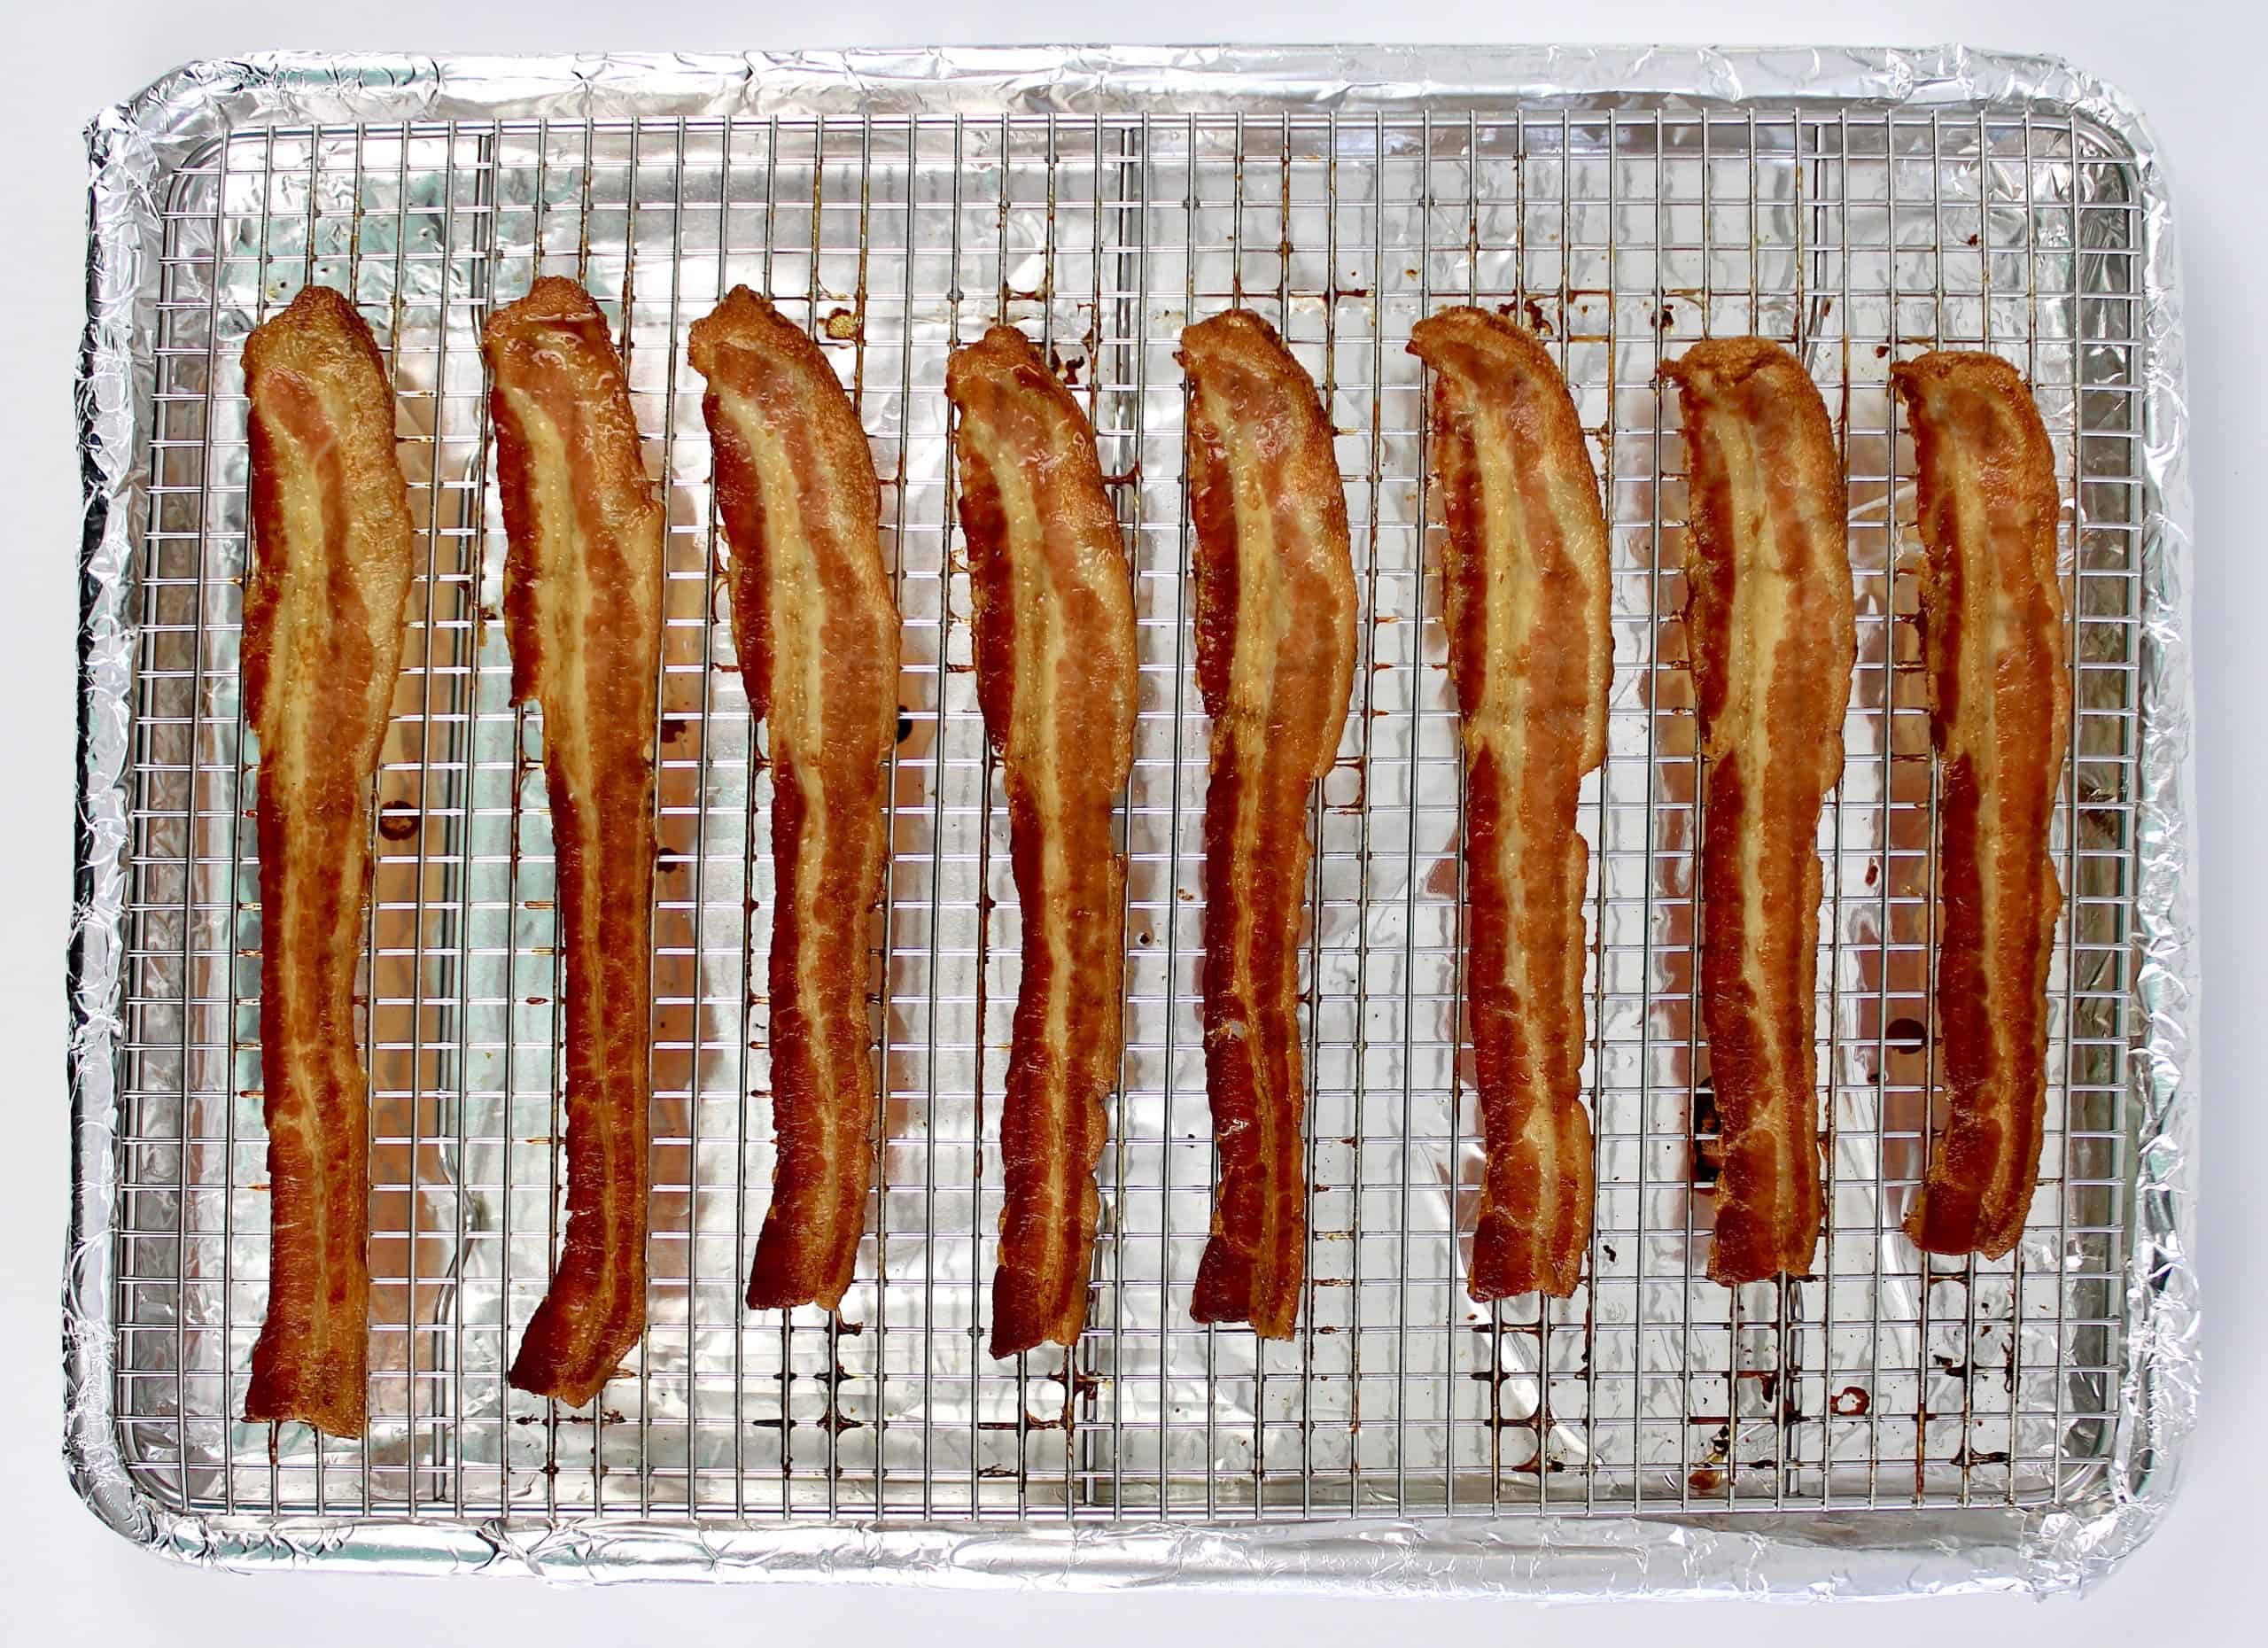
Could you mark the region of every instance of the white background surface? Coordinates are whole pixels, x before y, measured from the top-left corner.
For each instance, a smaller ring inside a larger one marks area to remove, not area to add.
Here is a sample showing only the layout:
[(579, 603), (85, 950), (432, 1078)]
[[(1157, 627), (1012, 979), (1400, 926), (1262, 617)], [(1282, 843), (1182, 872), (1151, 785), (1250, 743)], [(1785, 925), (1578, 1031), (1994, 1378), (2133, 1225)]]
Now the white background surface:
[[(2268, 810), (2258, 727), (2268, 696), (2268, 550), (2259, 532), (2268, 447), (2268, 29), (2258, 0), (1978, 0), (1855, 6), (1770, 0), (1524, 6), (1503, 0), (1224, 4), (1153, 0), (1126, 9), (872, 0), (790, 6), (577, 0), (248, 0), (221, 6), (124, 0), (14, 0), (0, 105), (0, 1053), (12, 1069), (0, 1171), (0, 1640), (251, 1644), (711, 1642), (727, 1633), (790, 1643), (819, 1630), (842, 1642), (1137, 1644), (1536, 1641), (1876, 1644), (2001, 1637), (2068, 1643), (2261, 1641), (2268, 1391), (2263, 1178), (2268, 1154), (2258, 1077), (2268, 957), (2268, 873), (2259, 856)], [(2152, 1543), (2084, 1601), (1982, 1597), (1817, 1609), (1634, 1604), (1550, 1611), (1504, 1604), (1146, 1593), (1103, 1597), (836, 1587), (548, 1589), (531, 1582), (208, 1575), (159, 1562), (105, 1533), (73, 1499), (61, 1472), (58, 1293), (67, 1177), (62, 959), (68, 895), (78, 488), (68, 390), (83, 313), (84, 121), (182, 61), (278, 47), (448, 52), (703, 50), (1065, 39), (1962, 43), (2061, 55), (2122, 85), (2149, 115), (2171, 166), (2187, 290), (2200, 732), (2194, 817), (2202, 853), (2205, 1138), (2199, 1248), (2205, 1289), (2207, 1391), (2179, 1504)]]

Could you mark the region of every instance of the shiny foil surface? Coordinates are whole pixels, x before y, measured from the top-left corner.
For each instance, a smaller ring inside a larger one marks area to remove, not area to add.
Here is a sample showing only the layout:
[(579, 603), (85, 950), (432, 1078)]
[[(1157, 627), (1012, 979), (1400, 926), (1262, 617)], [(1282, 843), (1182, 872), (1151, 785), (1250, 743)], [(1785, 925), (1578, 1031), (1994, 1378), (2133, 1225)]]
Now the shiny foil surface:
[[(2098, 1579), (2148, 1535), (2168, 1502), (2196, 1400), (2186, 487), (2176, 252), (2167, 183), (2140, 115), (2114, 90), (2055, 61), (1968, 51), (1101, 48), (434, 60), (301, 55), (193, 65), (99, 118), (91, 128), (89, 315), (78, 389), (86, 484), (70, 1075), (75, 1209), (65, 1292), (66, 1457), (97, 1516), (188, 1560), (567, 1578), (815, 1576), (1009, 1585), (1222, 1584), (1563, 1596), (2050, 1590)], [(420, 574), (383, 761), (361, 1030), (372, 1080), (371, 1420), (353, 1442), (243, 1423), (248, 1356), (266, 1305), (268, 1191), (257, 1040), (260, 915), (238, 650), (248, 467), (239, 354), (246, 332), (316, 280), (342, 288), (371, 323), (394, 376)], [(1464, 1293), (1480, 1148), (1458, 998), (1461, 785), (1412, 325), (1447, 304), (1506, 307), (1570, 377), (1599, 469), (1613, 550), (1615, 677), (1604, 770), (1586, 781), (1596, 1228), (1573, 1299), (1473, 1306)], [(560, 986), (540, 715), (510, 704), (481, 322), (541, 273), (581, 278), (614, 323), (669, 526), (655, 900), (651, 1284), (645, 1339), (590, 1411), (561, 1411), (505, 1386), (563, 1219), (556, 1094)], [(840, 1318), (739, 1304), (773, 1173), (764, 962), (769, 952), (771, 782), (721, 597), (725, 556), (686, 329), (735, 283), (810, 326), (852, 390), (882, 475), (882, 541), (905, 621), (891, 867), (873, 921), (881, 1183)], [(1714, 1110), (1692, 1007), (1693, 696), (1682, 622), (1683, 454), (1658, 369), (1693, 338), (1759, 332), (1794, 347), (1832, 412), (1847, 474), (1860, 633), (1843, 781), (1824, 813), (1819, 1025), (1829, 1223), (1814, 1275), (1728, 1291), (1701, 1274), (1713, 1217)], [(1136, 578), (1142, 667), (1128, 853), (1126, 1056), (1103, 1169), (1089, 1326), (1071, 1353), (983, 1354), (999, 1210), (998, 1113), (1022, 927), (970, 670), (967, 578), (954, 504), (944, 364), (998, 320), (1023, 328), (1082, 396)], [(1361, 607), (1355, 704), (1310, 823), (1318, 850), (1303, 937), (1311, 1230), (1301, 1333), (1264, 1346), (1187, 1317), (1213, 1175), (1197, 1011), (1207, 729), (1192, 675), (1181, 326), (1242, 302), (1278, 323), (1324, 391), (1345, 476)], [(2023, 369), (2042, 405), (2065, 498), (2061, 540), (2077, 688), (2054, 854), (2068, 899), (2051, 976), (2051, 1091), (2041, 1186), (2023, 1242), (1997, 1263), (1925, 1260), (1899, 1232), (1929, 1147), (1933, 776), (1914, 632), (1913, 453), (1888, 381), (1893, 361), (1939, 346), (1991, 346)]]

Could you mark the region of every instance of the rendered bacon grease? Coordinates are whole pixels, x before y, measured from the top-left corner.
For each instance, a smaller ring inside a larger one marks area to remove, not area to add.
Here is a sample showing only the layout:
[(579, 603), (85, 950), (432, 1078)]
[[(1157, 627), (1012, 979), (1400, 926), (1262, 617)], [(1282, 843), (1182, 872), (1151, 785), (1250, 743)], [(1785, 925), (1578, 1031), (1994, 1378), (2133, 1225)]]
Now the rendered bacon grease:
[(1001, 1127), (1006, 1195), (994, 1288), (990, 1354), (1005, 1357), (1044, 1342), (1075, 1343), (1084, 1325), (1099, 1201), (1094, 1178), (1122, 1053), (1124, 866), (1114, 836), (1113, 811), (1130, 773), (1138, 680), (1131, 578), (1085, 416), (1019, 330), (998, 326), (950, 359), (946, 388), (959, 413), (959, 511), (969, 550), (978, 696), (1008, 796), (1013, 865), (1022, 919), (1021, 970)]
[(548, 276), (491, 317), (484, 332), (508, 548), (504, 603), (515, 700), (540, 705), (564, 963), (567, 1227), (549, 1290), (530, 1323), (509, 1373), (512, 1385), (579, 1407), (594, 1397), (642, 1332), (647, 1273), (650, 1013), (650, 910), (655, 858), (654, 760), (665, 512), (644, 470), (625, 372), (597, 305), (577, 283)]
[(353, 995), (367, 907), (373, 779), (399, 677), (415, 535), (396, 450), (393, 395), (369, 329), (338, 292), (311, 285), (245, 339), (243, 362), (250, 408), (252, 563), (245, 591), (242, 655), (247, 715), (260, 746), (255, 807), (262, 928), (260, 1043), (271, 1212), (269, 1305), (254, 1351), (245, 1418), (254, 1422), (302, 1420), (332, 1435), (359, 1436), (366, 1426), (368, 1310), (368, 1077), (359, 1056)]
[(2068, 742), (2071, 696), (2055, 542), (2059, 503), (2048, 439), (2036, 406), (2015, 368), (1993, 354), (1933, 352), (1893, 369), (1915, 442), (1919, 468), (1918, 521), (1928, 554), (1919, 611), (1939, 771), (1937, 863), (1941, 917), (1935, 985), (1938, 1061), (1949, 1107), (1906, 1231), (1921, 1248), (1938, 1254), (2003, 1256), (2019, 1240), (2038, 1182), (2046, 1102), (2047, 980), (2062, 897), (2050, 856), (2050, 828)]
[(773, 1100), (779, 1146), (772, 1201), (760, 1233), (747, 1294), (752, 1310), (815, 1304), (835, 1310), (851, 1281), (874, 1170), (877, 1100), (868, 1001), (871, 913), (888, 861), (885, 765), (897, 736), (900, 628), (879, 541), (879, 487), (867, 442), (849, 398), (819, 345), (763, 298), (741, 286), (691, 330), (691, 361), (708, 384), (703, 405), (715, 454), (717, 499), (732, 553), (728, 571), (733, 623), (753, 713), (764, 719), (773, 782), (773, 843), (777, 894), (769, 962)]
[(1199, 688), (1212, 723), (1206, 813), (1203, 1024), (1208, 1093), (1221, 1165), (1210, 1237), (1196, 1279), (1192, 1315), (1200, 1322), (1249, 1321), (1261, 1338), (1289, 1338), (1295, 1330), (1302, 1279), (1307, 1188), (1302, 1131), (1305, 1100), (1298, 1012), (1298, 959), (1310, 856), (1306, 824), (1312, 787), (1332, 766), (1348, 705), (1355, 653), (1355, 601), (1346, 508), (1327, 416), (1313, 382), (1268, 323), (1246, 310), (1231, 310), (1184, 330), (1180, 354), (1191, 384), (1189, 459), (1196, 543), (1195, 628)]
[(1485, 1145), (1484, 1183), (1466, 1287), (1480, 1302), (1536, 1291), (1565, 1297), (1576, 1289), (1591, 1226), (1594, 1182), (1591, 1127), (1583, 1104), (1586, 843), (1575, 828), (1581, 778), (1604, 761), (1612, 656), (1608, 539), (1574, 402), (1548, 354), (1532, 335), (1502, 316), (1460, 307), (1418, 323), (1408, 347), (1433, 368), (1433, 463), (1444, 495), (1449, 537), (1442, 572), (1450, 667), (1459, 702), (1465, 765), (1466, 995)]
[(1723, 1142), (1709, 1275), (1728, 1285), (1810, 1271), (1822, 1214), (1814, 1038), (1815, 963), (1822, 875), (1815, 843), (1822, 800), (1839, 778), (1855, 645), (1854, 604), (1845, 535), (1845, 487), (1826, 408), (1808, 374), (1788, 351), (1760, 338), (1703, 341), (1661, 369), (1680, 388), (1689, 475), (1687, 634), (1696, 686), (1704, 767), (1699, 1000)]

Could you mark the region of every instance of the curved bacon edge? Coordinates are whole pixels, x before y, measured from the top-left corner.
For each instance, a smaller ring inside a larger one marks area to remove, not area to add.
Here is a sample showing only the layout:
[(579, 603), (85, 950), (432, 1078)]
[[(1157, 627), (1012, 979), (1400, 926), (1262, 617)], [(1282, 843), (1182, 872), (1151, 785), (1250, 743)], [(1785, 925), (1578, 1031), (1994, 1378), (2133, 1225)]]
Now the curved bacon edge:
[(368, 1080), (355, 1040), (354, 984), (368, 901), (372, 782), (399, 677), (415, 533), (396, 451), (393, 395), (370, 330), (341, 293), (312, 285), (245, 339), (254, 559), (245, 589), (242, 655), (246, 707), (260, 748), (255, 806), (262, 926), (260, 1038), (271, 1208), (269, 1307), (254, 1350), (245, 1417), (252, 1422), (303, 1420), (332, 1435), (359, 1436), (366, 1425), (368, 1295)]
[(1131, 579), (1086, 416), (1018, 330), (998, 326), (950, 358), (945, 386), (959, 413), (959, 513), (969, 548), (978, 695), (1009, 799), (1013, 865), (1023, 920), (1021, 975), (1001, 1127), (1006, 1192), (990, 1353), (1007, 1357), (1045, 1341), (1070, 1346), (1084, 1326), (1099, 1201), (1094, 1178), (1121, 1059), (1124, 867), (1113, 837), (1113, 809), (1130, 771), (1138, 672)]
[(1305, 1238), (1304, 1081), (1298, 1017), (1298, 941), (1311, 853), (1305, 824), (1311, 788), (1333, 765), (1352, 688), (1356, 602), (1346, 508), (1327, 416), (1314, 384), (1267, 322), (1234, 309), (1184, 329), (1179, 355), (1191, 382), (1189, 461), (1196, 545), (1195, 625), (1198, 683), (1212, 725), (1206, 813), (1204, 1031), (1208, 1085), (1221, 1166), (1210, 1238), (1201, 1259), (1192, 1308), (1197, 1322), (1250, 1321), (1261, 1338), (1290, 1338), (1297, 1323)]
[(1844, 726), (1856, 653), (1854, 605), (1845, 535), (1845, 489), (1829, 416), (1815, 385), (1791, 354), (1763, 339), (1705, 341), (1661, 369), (1681, 387), (1689, 472), (1687, 626), (1706, 777), (1701, 858), (1700, 1007), (1722, 1131), (1722, 1167), (1708, 1274), (1727, 1284), (1810, 1271), (1822, 1211), (1814, 1045), (1816, 949), (1823, 876), (1815, 845), (1821, 806), (1841, 773)]
[(851, 1282), (874, 1167), (875, 1082), (867, 1001), (871, 912), (887, 866), (885, 764), (897, 738), (899, 621), (879, 546), (879, 486), (866, 439), (849, 398), (819, 346), (744, 286), (691, 329), (691, 361), (708, 382), (703, 407), (713, 445), (718, 502), (733, 554), (728, 570), (733, 619), (753, 714), (765, 719), (774, 785), (773, 834), (777, 901), (769, 962), (773, 1096), (779, 1144), (773, 1198), (759, 1236), (747, 1296), (752, 1310), (815, 1303), (834, 1311)]
[(650, 911), (655, 856), (653, 742), (657, 711), (664, 510), (644, 469), (625, 373), (596, 303), (575, 282), (549, 276), (491, 317), (484, 334), (509, 550), (504, 602), (515, 698), (540, 705), (565, 979), (565, 1090), (568, 1224), (550, 1289), (532, 1319), (509, 1372), (512, 1385), (579, 1407), (595, 1396), (642, 1332), (646, 1294), (650, 1072)]
[(2071, 700), (2055, 542), (2059, 501), (2047, 430), (2022, 378), (2011, 364), (1992, 354), (1935, 352), (1893, 369), (1920, 462), (1918, 521), (1928, 553), (1919, 615), (1939, 762), (1938, 879), (1942, 916), (1934, 990), (1940, 1051), (1950, 1108), (1906, 1232), (1925, 1251), (2001, 1257), (2020, 1240), (2038, 1180), (2046, 1105), (2047, 981), (2062, 898), (2048, 845), (2056, 792), (2067, 750)]
[(1463, 307), (1418, 323), (1408, 347), (1433, 369), (1433, 462), (1443, 491), (1449, 539), (1442, 566), (1450, 669), (1460, 703), (1466, 770), (1467, 991), (1487, 1159), (1467, 1289), (1480, 1302), (1537, 1291), (1566, 1297), (1577, 1287), (1591, 1224), (1594, 1174), (1590, 1123), (1581, 1098), (1585, 1039), (1583, 900), (1588, 851), (1575, 825), (1581, 777), (1604, 762), (1612, 657), (1609, 540), (1578, 415), (1565, 383), (1536, 338), (1508, 319)]

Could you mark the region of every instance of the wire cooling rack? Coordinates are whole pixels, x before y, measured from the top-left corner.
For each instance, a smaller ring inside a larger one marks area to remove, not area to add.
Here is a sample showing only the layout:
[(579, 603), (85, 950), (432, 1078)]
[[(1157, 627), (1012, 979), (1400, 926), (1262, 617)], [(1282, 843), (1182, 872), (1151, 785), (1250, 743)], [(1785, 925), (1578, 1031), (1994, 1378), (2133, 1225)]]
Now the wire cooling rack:
[[(2124, 1350), (2120, 1305), (2131, 1155), (2139, 566), (2143, 507), (2133, 163), (2122, 143), (2082, 118), (1805, 105), (1778, 111), (1576, 101), (1518, 114), (495, 120), (238, 130), (175, 175), (162, 206), (147, 529), (141, 542), (114, 1255), (114, 1412), (128, 1469), (159, 1505), (188, 1512), (782, 1520), (1196, 1520), (2063, 1503), (2106, 1469)], [(268, 1196), (258, 1050), (257, 775), (237, 677), (246, 482), (239, 345), (312, 279), (350, 292), (396, 375), (403, 460), (422, 535), (407, 652), (378, 788), (377, 870), (364, 997), (373, 1088), (370, 1434), (359, 1442), (237, 1418), (265, 1302)], [(1450, 301), (1506, 307), (1563, 361), (1592, 432), (1612, 525), (1615, 665), (1608, 759), (1586, 782), (1597, 1228), (1573, 1300), (1474, 1306), (1461, 1285), (1479, 1178), (1468, 1055), (1460, 1052), (1457, 749), (1441, 623), (1421, 375), (1402, 344), (1423, 314)], [(655, 921), (650, 1323), (590, 1411), (569, 1413), (508, 1388), (504, 1370), (545, 1285), (561, 1223), (558, 958), (539, 718), (510, 704), (478, 329), (539, 272), (577, 275), (602, 297), (625, 350), (648, 457), (670, 509)], [(882, 476), (883, 536), (906, 626), (891, 871), (874, 921), (882, 1181), (841, 1320), (739, 1305), (773, 1167), (762, 991), (769, 935), (768, 781), (721, 595), (699, 383), (685, 365), (685, 330), (726, 287), (766, 291), (825, 343), (856, 398)], [(1655, 369), (1691, 338), (1752, 331), (1791, 343), (1827, 396), (1848, 470), (1860, 659), (1825, 865), (1818, 1067), (1829, 1143), (1829, 1228), (1814, 1277), (1727, 1291), (1700, 1274), (1712, 1221), (1714, 1117), (1693, 1010), (1695, 727), (1683, 639), (1682, 449)], [(1039, 339), (1088, 402), (1132, 563), (1140, 621), (1140, 721), (1124, 817), (1129, 859), (1124, 1089), (1105, 1157), (1090, 1329), (1070, 1355), (983, 1350), (999, 1198), (997, 1127), (1021, 933), (1005, 810), (968, 673), (968, 608), (942, 389), (944, 360), (1004, 317)], [(1279, 323), (1324, 388), (1346, 481), (1363, 609), (1355, 700), (1312, 820), (1320, 847), (1304, 937), (1313, 1193), (1302, 1333), (1262, 1346), (1248, 1332), (1193, 1325), (1188, 1296), (1213, 1179), (1197, 1014), (1206, 727), (1191, 679), (1182, 385), (1171, 354), (1184, 321), (1242, 301)], [(2051, 1081), (2042, 1185), (2019, 1251), (2000, 1263), (1926, 1260), (1897, 1232), (1926, 1159), (1932, 885), (1932, 766), (1910, 623), (1911, 450), (1887, 386), (1892, 359), (1938, 346), (1991, 346), (2036, 385), (2066, 500), (2062, 534), (2077, 685), (2066, 804), (2057, 812), (2059, 873), (2070, 897), (2052, 972)]]

